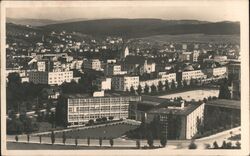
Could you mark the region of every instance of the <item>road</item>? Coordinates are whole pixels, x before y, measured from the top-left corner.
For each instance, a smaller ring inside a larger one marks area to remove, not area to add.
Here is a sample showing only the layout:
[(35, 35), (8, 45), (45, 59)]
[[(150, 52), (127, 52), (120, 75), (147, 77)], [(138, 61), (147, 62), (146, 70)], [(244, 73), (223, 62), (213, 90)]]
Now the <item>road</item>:
[[(232, 131), (234, 136), (235, 135), (240, 134), (240, 127), (239, 127), (221, 132), (207, 137), (195, 140), (198, 149), (204, 149), (206, 145), (206, 144), (210, 144), (211, 147), (213, 143), (215, 141), (216, 141), (220, 147), (224, 140), (227, 140), (231, 136), (230, 132)], [(168, 140), (167, 144), (167, 148), (176, 149), (188, 149), (188, 145), (190, 144), (191, 140)], [(119, 147), (123, 148), (125, 147), (129, 147), (133, 148), (136, 147), (136, 141), (134, 140), (128, 140), (124, 138), (117, 138), (115, 139), (114, 140), (114, 147)], [(95, 147), (99, 147), (99, 140), (97, 139), (91, 139), (90, 142), (90, 146)], [(88, 146), (87, 143), (87, 139), (78, 139), (78, 146)], [(51, 140), (50, 137), (42, 137), (42, 144), (46, 144), (47, 145), (51, 144)], [(34, 136), (30, 137), (30, 143), (39, 144), (40, 144), (39, 139), (39, 137), (32, 137)], [(65, 146), (71, 146), (75, 145), (75, 139), (67, 139), (66, 142)], [(19, 142), (27, 143), (27, 136), (23, 135), (19, 137)], [(102, 142), (102, 146), (105, 147), (110, 147), (110, 145), (109, 140), (103, 140)], [(7, 141), (10, 142), (16, 142), (15, 140), (15, 136), (12, 136), (8, 135), (7, 137)], [(55, 145), (63, 145), (62, 140), (62, 138), (56, 138), (55, 143)], [(145, 140), (141, 140), (140, 143), (141, 143), (141, 147), (146, 146), (147, 146), (147, 141)], [(160, 146), (160, 141), (158, 140), (154, 140), (154, 145), (156, 146)], [(235, 142), (236, 141), (231, 141), (234, 146)]]

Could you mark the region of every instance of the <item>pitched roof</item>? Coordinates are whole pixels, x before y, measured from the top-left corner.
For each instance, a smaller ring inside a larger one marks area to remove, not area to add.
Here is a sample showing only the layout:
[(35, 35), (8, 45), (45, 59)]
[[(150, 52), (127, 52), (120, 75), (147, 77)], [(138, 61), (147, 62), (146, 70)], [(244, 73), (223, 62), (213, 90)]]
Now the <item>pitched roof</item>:
[(130, 55), (125, 58), (125, 63), (128, 64), (138, 64), (143, 65), (145, 62), (146, 58), (142, 56), (134, 56)]

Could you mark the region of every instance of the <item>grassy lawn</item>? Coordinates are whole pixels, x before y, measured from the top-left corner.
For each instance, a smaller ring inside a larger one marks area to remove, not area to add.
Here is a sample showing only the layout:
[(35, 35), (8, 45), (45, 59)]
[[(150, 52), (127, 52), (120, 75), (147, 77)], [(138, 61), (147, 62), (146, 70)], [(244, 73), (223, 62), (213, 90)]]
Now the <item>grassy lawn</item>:
[(119, 150), (117, 149), (121, 150), (136, 149), (136, 147), (111, 147), (113, 148), (106, 146), (101, 147), (97, 146), (89, 146), (91, 147), (85, 146), (77, 146), (77, 147), (73, 145), (59, 145), (41, 144), (36, 144), (28, 143), (30, 144), (24, 143), (18, 143), (8, 142), (7, 145), (7, 149), (10, 150), (84, 150), (82, 149), (87, 150)]
[[(90, 137), (92, 139), (97, 139), (101, 137), (101, 138), (106, 139), (113, 138), (117, 138), (121, 136), (126, 133), (126, 132), (137, 128), (139, 126), (129, 124), (127, 123), (119, 123), (121, 124), (113, 125), (105, 125), (101, 127), (85, 129), (74, 129), (71, 131), (69, 131), (65, 132), (67, 138), (77, 138), (75, 137), (82, 138), (86, 138)], [(58, 138), (62, 138), (62, 132), (59, 132), (54, 134)]]

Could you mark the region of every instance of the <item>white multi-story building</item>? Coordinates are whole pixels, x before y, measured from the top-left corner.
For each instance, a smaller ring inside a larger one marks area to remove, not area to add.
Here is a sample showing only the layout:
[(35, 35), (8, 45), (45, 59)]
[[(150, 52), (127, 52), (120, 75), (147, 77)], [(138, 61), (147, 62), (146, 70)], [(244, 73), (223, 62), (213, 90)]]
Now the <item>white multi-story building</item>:
[(121, 76), (123, 75), (120, 75), (112, 77), (112, 83), (111, 81), (112, 89), (119, 91), (124, 91), (129, 90), (130, 92), (130, 87), (131, 89), (132, 85), (135, 90), (138, 88), (139, 84), (139, 76), (135, 76), (125, 75)]
[(198, 62), (198, 58), (200, 54), (200, 52), (196, 50), (194, 50), (193, 53), (193, 62)]
[(214, 68), (213, 69), (212, 68), (213, 76), (220, 76), (227, 75), (227, 68), (225, 65), (224, 67), (220, 67)]
[(36, 71), (33, 71), (29, 72), (29, 81), (32, 82), (36, 84), (43, 84), (56, 85), (60, 85), (64, 82), (70, 82), (73, 78), (73, 71), (67, 71), (51, 72), (42, 72)]
[(202, 70), (194, 70), (192, 71), (186, 71), (182, 72), (182, 80), (187, 80), (196, 79), (200, 79), (207, 78), (207, 74), (206, 71)]
[(170, 73), (168, 74), (160, 75), (160, 78), (147, 80), (143, 81), (139, 81), (141, 82), (139, 83), (142, 88), (143, 89), (144, 89), (146, 85), (150, 87), (150, 86), (155, 85), (157, 87), (159, 84), (160, 81), (164, 86), (166, 81), (167, 80), (170, 84), (172, 81), (176, 81), (176, 74), (174, 73)]
[(65, 95), (61, 97), (60, 101), (61, 101), (60, 105), (62, 106), (60, 107), (65, 107), (66, 111), (62, 117), (63, 118), (67, 120), (64, 120), (65, 124), (70, 126), (75, 125), (81, 125), (88, 122), (90, 120), (95, 120), (98, 118), (106, 117), (107, 118), (111, 116), (115, 119), (126, 118), (128, 118), (128, 113), (129, 103), (132, 101), (140, 101), (141, 97), (140, 96), (136, 96), (120, 95), (114, 94), (116, 95), (107, 95), (94, 97), (90, 97), (86, 95)]
[(93, 81), (93, 85), (97, 85), (98, 89), (101, 90), (111, 90), (111, 78), (98, 78), (97, 80)]
[[(164, 119), (162, 125), (166, 125), (167, 129), (163, 129), (163, 131), (167, 131), (167, 133), (174, 133), (169, 131), (177, 127), (172, 127), (170, 126), (175, 126), (169, 123), (178, 122), (169, 119), (169, 114), (171, 114), (177, 118), (179, 118), (178, 123), (180, 126), (174, 131), (179, 131), (179, 135), (171, 139), (192, 139), (192, 138), (197, 132), (197, 120), (203, 121), (205, 103), (193, 102), (189, 102), (183, 103), (183, 101), (177, 102), (179, 101), (167, 101), (169, 99), (165, 99), (166, 101), (163, 101), (164, 105), (158, 105), (154, 103), (144, 103), (142, 100), (141, 102), (137, 102), (137, 106), (133, 108), (135, 108), (140, 109), (138, 110), (134, 110), (132, 111), (136, 113), (135, 118), (141, 117), (145, 118), (145, 122), (149, 123), (154, 120), (155, 117), (158, 116), (161, 118), (166, 118)], [(143, 104), (148, 106), (147, 108), (150, 108), (146, 111), (140, 110), (142, 107), (138, 106)], [(150, 107), (147, 105), (152, 105)], [(143, 114), (145, 115), (140, 115)], [(138, 119), (141, 120), (140, 118)], [(143, 100), (143, 96), (142, 99)]]
[(37, 71), (46, 71), (47, 69), (47, 61), (45, 60), (39, 60), (41, 61), (37, 61)]
[(84, 60), (84, 68), (86, 69), (90, 69), (99, 71), (103, 68), (101, 68), (101, 63), (99, 59), (92, 59), (88, 60)]

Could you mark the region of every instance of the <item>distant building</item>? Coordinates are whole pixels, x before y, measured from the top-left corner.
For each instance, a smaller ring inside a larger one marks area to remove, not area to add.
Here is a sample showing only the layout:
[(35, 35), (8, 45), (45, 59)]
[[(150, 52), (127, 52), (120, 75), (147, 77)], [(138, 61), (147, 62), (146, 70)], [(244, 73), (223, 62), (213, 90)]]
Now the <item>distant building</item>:
[(232, 94), (232, 99), (236, 100), (240, 100), (241, 98), (241, 85), (240, 87), (241, 83), (240, 82), (242, 81), (239, 80), (233, 80), (232, 83), (232, 92), (231, 96)]
[(98, 78), (97, 80), (93, 81), (93, 85), (96, 85), (97, 86), (99, 90), (111, 90), (111, 78)]
[(178, 61), (182, 61), (180, 62), (187, 61), (191, 61), (192, 59), (192, 52), (183, 52), (179, 54)]
[(125, 59), (129, 54), (129, 50), (127, 46), (126, 45), (125, 50), (124, 48), (121, 52), (121, 56), (120, 57), (121, 59)]
[[(63, 95), (60, 100), (59, 98), (60, 104), (60, 110), (56, 110), (61, 112), (57, 112), (63, 114), (62, 119), (65, 124), (69, 126), (80, 125), (87, 123), (90, 120), (95, 120), (98, 118), (106, 117), (107, 118), (111, 116), (115, 119), (128, 118), (128, 113), (129, 103), (132, 101), (140, 101), (142, 97), (138, 96), (120, 95), (110, 93), (112, 94), (104, 94), (104, 96), (101, 96), (97, 95), (97, 97), (93, 97), (86, 95), (77, 95), (79, 94), (73, 95)], [(66, 112), (62, 111), (65, 110)]]
[(198, 59), (200, 55), (200, 52), (196, 50), (195, 49), (192, 55), (192, 59), (194, 59), (191, 61), (195, 62), (198, 62)]
[(182, 79), (180, 80), (187, 80), (188, 81), (192, 79), (203, 79), (207, 78), (206, 71), (204, 70), (195, 70), (191, 71), (186, 71), (182, 72)]
[(227, 69), (227, 67), (225, 66), (221, 66), (223, 67), (208, 68), (207, 70), (207, 74), (210, 78), (210, 76), (217, 77), (227, 77), (227, 72), (228, 74)]
[(141, 75), (145, 73), (151, 73), (156, 71), (155, 66), (156, 66), (154, 62), (148, 62), (144, 56), (130, 56), (126, 57), (126, 58), (124, 62), (124, 68), (128, 73), (129, 74), (134, 74)]
[(159, 84), (160, 81), (164, 86), (167, 79), (168, 83), (169, 81), (169, 85), (172, 81), (176, 81), (176, 73), (168, 73), (170, 74), (165, 74), (160, 76), (160, 77), (156, 79), (151, 79), (142, 81), (141, 80), (139, 84), (141, 85), (142, 89), (144, 89), (146, 85), (150, 87), (150, 86), (155, 85), (157, 87)]
[(240, 80), (241, 76), (241, 67), (240, 62), (230, 62), (228, 66), (228, 76), (230, 77), (234, 80)]
[(42, 72), (36, 71), (32, 71), (30, 72), (29, 73), (29, 81), (32, 82), (36, 84), (43, 84), (56, 85), (60, 85), (64, 82), (71, 82), (71, 81), (73, 78), (73, 71), (68, 71), (52, 72)]
[(81, 70), (83, 66), (83, 60), (75, 60), (71, 62), (70, 69), (74, 69)]
[(90, 69), (99, 71), (103, 68), (101, 68), (101, 63), (99, 59), (92, 59), (88, 60), (84, 60), (84, 68), (86, 69)]
[(135, 90), (138, 88), (139, 84), (139, 76), (123, 75), (124, 76), (118, 75), (120, 76), (116, 76), (112, 77), (112, 83), (111, 81), (112, 87), (112, 89), (118, 91), (126, 91), (126, 90), (130, 91), (130, 87), (131, 89), (132, 85)]
[(214, 61), (219, 62), (227, 61), (227, 56), (221, 56), (217, 55), (215, 56), (214, 57)]
[(122, 69), (121, 65), (117, 64), (107, 64), (105, 68), (104, 69), (104, 74), (108, 76), (117, 75), (122, 75), (127, 74), (127, 71), (122, 71)]

